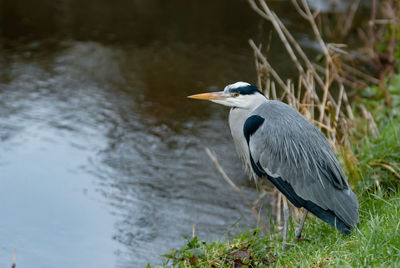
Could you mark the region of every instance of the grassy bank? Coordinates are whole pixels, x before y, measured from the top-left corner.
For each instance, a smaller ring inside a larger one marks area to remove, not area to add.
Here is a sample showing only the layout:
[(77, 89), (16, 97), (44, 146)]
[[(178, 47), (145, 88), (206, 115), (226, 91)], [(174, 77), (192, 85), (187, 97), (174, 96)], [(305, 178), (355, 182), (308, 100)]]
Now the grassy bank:
[[(353, 107), (356, 116), (351, 136), (351, 149), (354, 156), (353, 163), (357, 171), (349, 174), (349, 180), (353, 182), (355, 192), (359, 198), (360, 208), (360, 226), (348, 236), (343, 235), (312, 215), (305, 224), (304, 236), (311, 240), (291, 244), (285, 252), (281, 248), (282, 235), (266, 236), (256, 229), (245, 232), (224, 242), (217, 241), (211, 242), (199, 241), (197, 237), (187, 240), (186, 245), (178, 250), (172, 250), (166, 257), (163, 266), (190, 267), (244, 267), (265, 267), (270, 265), (291, 267), (295, 266), (306, 267), (345, 266), (375, 266), (379, 267), (400, 266), (400, 164), (400, 75), (396, 75), (392, 81), (384, 86), (390, 91), (392, 98), (391, 107), (384, 106), (384, 97), (380, 95), (381, 89), (377, 86), (365, 89)], [(361, 110), (362, 105), (375, 118), (378, 134), (371, 129), (371, 122), (365, 119)], [(299, 224), (292, 219), (290, 229), (289, 238), (294, 239), (294, 229)]]
[[(281, 248), (281, 236), (274, 239), (259, 234), (257, 230), (241, 234), (227, 242), (218, 242), (207, 243), (199, 241), (195, 238), (188, 240), (186, 246), (166, 256), (171, 259), (166, 264), (182, 267), (231, 267), (235, 265), (248, 265), (248, 267), (266, 267), (270, 265), (292, 267), (298, 266), (303, 267), (323, 267), (327, 265), (357, 267), (374, 266), (388, 267), (400, 265), (400, 225), (399, 221), (400, 215), (400, 194), (398, 193), (388, 198), (384, 197), (381, 193), (364, 193), (359, 195), (360, 205), (360, 222), (359, 229), (355, 230), (350, 236), (345, 236), (330, 227), (314, 217), (308, 220), (305, 229), (305, 236), (311, 240), (291, 244), (285, 252)], [(292, 225), (289, 237), (294, 237)]]

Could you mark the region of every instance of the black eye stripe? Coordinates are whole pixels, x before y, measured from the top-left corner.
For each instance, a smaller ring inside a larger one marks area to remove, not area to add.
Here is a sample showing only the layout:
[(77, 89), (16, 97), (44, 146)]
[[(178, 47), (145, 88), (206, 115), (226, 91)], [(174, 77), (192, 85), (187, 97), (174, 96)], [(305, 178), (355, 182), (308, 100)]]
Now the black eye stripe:
[(249, 95), (257, 93), (261, 93), (256, 86), (252, 85), (249, 85), (241, 87), (230, 89), (229, 88), (229, 92), (233, 93), (231, 94), (239, 93), (241, 95)]

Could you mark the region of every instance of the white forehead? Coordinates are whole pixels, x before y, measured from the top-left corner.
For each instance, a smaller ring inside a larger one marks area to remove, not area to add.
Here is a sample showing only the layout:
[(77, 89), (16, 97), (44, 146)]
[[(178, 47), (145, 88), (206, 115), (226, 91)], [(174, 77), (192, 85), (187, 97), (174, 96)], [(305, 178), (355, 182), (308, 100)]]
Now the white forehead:
[(224, 89), (225, 90), (235, 89), (238, 88), (243, 87), (250, 86), (250, 84), (246, 82), (239, 81), (239, 82), (234, 83), (226, 86)]

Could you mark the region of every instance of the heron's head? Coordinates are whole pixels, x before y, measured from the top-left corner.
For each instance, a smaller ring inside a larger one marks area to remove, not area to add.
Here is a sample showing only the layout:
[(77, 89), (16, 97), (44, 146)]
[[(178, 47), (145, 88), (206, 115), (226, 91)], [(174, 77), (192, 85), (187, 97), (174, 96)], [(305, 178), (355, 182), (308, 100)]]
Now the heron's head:
[(244, 82), (236, 82), (225, 87), (223, 91), (205, 93), (188, 96), (188, 98), (207, 100), (227, 106), (240, 108), (245, 109), (249, 109), (254, 108), (260, 104), (261, 102), (266, 101), (266, 97), (261, 93), (257, 87), (248, 83)]

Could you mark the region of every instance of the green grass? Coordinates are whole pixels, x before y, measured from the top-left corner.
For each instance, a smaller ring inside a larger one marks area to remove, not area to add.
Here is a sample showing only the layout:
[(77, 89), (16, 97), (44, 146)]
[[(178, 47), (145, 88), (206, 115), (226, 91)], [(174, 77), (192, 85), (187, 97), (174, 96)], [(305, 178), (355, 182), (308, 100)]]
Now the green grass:
[[(369, 133), (366, 122), (361, 116), (356, 121), (356, 125), (351, 134), (353, 138), (352, 149), (353, 161), (357, 171), (358, 180), (354, 180), (349, 173), (349, 180), (353, 182), (354, 188), (360, 202), (360, 225), (348, 236), (343, 235), (314, 216), (309, 216), (302, 234), (310, 240), (296, 243), (290, 243), (287, 250), (282, 250), (282, 236), (279, 234), (272, 237), (263, 235), (259, 229), (243, 232), (237, 236), (229, 238), (227, 242), (216, 241), (212, 242), (199, 241), (197, 237), (190, 239), (186, 239), (186, 244), (181, 249), (173, 250), (165, 256), (163, 267), (263, 267), (271, 266), (284, 267), (400, 267), (400, 180), (399, 176), (400, 170), (400, 75), (396, 75), (390, 84), (386, 85), (393, 97), (392, 107), (385, 107), (378, 87), (371, 87), (362, 92), (363, 98), (357, 101), (355, 108), (361, 103), (371, 112), (375, 119), (381, 136), (375, 139)], [(289, 230), (289, 242), (294, 239), (294, 231), (298, 224), (292, 221)]]
[[(173, 251), (165, 256), (170, 260), (164, 263), (164, 267), (172, 266), (181, 267), (231, 267), (240, 264), (250, 267), (284, 266), (289, 267), (326, 267), (324, 266), (361, 267), (373, 266), (378, 267), (393, 267), (400, 266), (400, 193), (387, 198), (380, 193), (375, 194), (366, 192), (359, 196), (360, 202), (360, 226), (349, 236), (343, 235), (315, 217), (311, 217), (307, 220), (304, 234), (310, 241), (291, 243), (286, 251), (281, 250), (281, 236), (273, 239), (262, 235), (258, 230), (248, 231), (230, 239), (229, 242), (221, 242), (217, 241), (210, 243), (199, 241), (197, 237), (188, 240), (185, 246), (179, 250)], [(295, 226), (291, 226), (289, 236), (293, 239)]]
[(382, 187), (386, 190), (397, 191), (400, 184), (400, 118), (393, 118), (385, 124), (380, 124), (380, 137), (375, 139), (368, 136), (365, 136), (354, 150), (358, 160), (357, 167), (362, 175), (361, 188), (376, 187)]
[(384, 100), (380, 89), (377, 85), (366, 89), (362, 92), (363, 99), (358, 99), (356, 107), (362, 104), (370, 111), (374, 118), (378, 127), (380, 134), (379, 138), (373, 138), (370, 134), (364, 119), (360, 118), (356, 121), (357, 126), (353, 131), (353, 151), (357, 160), (357, 168), (362, 177), (361, 188), (377, 186), (378, 187), (382, 186), (387, 190), (392, 190), (397, 191), (400, 184), (400, 75), (396, 75), (391, 83), (385, 85), (392, 97), (392, 107), (385, 107)]

